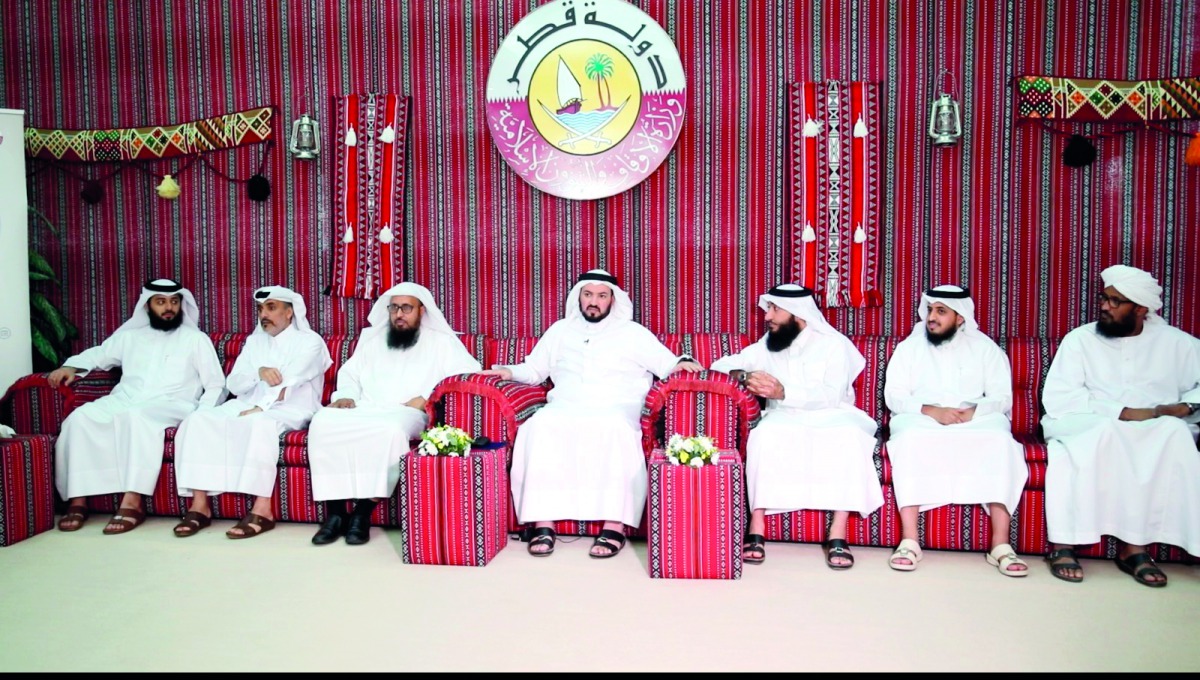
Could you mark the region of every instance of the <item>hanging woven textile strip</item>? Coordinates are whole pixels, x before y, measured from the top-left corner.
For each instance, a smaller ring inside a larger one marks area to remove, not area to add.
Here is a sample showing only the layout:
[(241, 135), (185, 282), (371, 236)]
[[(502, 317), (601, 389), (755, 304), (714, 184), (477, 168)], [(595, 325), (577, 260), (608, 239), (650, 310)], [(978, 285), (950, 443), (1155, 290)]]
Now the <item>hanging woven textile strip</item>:
[(791, 223), (789, 232), (792, 281), (816, 290), (825, 307), (851, 306), (855, 307), (880, 306), (883, 301), (878, 286), (881, 215), (882, 124), (879, 85), (875, 82), (792, 82), (788, 87), (790, 151), (789, 155)]
[(268, 106), (173, 125), (126, 128), (75, 130), (27, 128), (25, 132), (26, 154), (31, 157), (48, 160), (82, 162), (110, 162), (163, 159), (237, 147), (266, 141), (273, 136), (274, 107)]
[(1159, 121), (1188, 120), (1200, 118), (1200, 77), (1132, 81), (1064, 78), (1038, 75), (1029, 75), (1016, 78), (1017, 117), (1082, 122), (1139, 123)]
[(363, 94), (335, 98), (333, 137), (334, 266), (331, 292), (333, 296), (373, 299), (403, 280), (403, 244), (408, 116), (410, 103), (408, 96), (389, 94)]

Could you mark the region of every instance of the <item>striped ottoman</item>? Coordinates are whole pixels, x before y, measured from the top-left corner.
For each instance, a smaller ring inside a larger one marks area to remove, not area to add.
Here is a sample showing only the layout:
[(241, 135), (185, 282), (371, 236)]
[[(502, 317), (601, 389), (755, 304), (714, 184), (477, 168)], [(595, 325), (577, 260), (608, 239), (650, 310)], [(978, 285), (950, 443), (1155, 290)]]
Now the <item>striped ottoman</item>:
[(54, 514), (53, 458), (55, 435), (30, 435), (0, 439), (0, 547), (11, 545), (53, 528)]

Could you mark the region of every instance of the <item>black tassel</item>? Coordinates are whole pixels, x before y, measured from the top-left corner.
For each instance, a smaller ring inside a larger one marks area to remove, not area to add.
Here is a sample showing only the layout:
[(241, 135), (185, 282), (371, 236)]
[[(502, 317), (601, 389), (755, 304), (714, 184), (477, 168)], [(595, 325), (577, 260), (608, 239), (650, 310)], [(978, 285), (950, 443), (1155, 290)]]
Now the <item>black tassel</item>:
[(1072, 167), (1084, 167), (1090, 165), (1095, 161), (1097, 153), (1095, 146), (1085, 137), (1076, 133), (1070, 139), (1062, 154), (1062, 159), (1065, 165)]
[(100, 202), (104, 197), (104, 189), (97, 181), (86, 181), (80, 195), (83, 200), (90, 205), (94, 205)]
[(271, 190), (269, 180), (260, 174), (256, 174), (247, 180), (247, 192), (250, 199), (256, 201), (265, 201), (269, 198)]

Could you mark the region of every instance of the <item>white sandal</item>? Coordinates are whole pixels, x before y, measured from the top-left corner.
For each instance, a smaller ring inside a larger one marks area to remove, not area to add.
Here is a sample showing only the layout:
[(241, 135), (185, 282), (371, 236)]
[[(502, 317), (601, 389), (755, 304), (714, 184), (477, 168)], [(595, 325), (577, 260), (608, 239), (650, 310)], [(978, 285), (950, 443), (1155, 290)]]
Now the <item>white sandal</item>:
[[(899, 544), (889, 559), (889, 565), (892, 569), (900, 571), (912, 571), (916, 569), (923, 556), (921, 549), (917, 541), (910, 539), (903, 539)], [(899, 559), (907, 559), (911, 563), (907, 564), (896, 561)]]
[[(1018, 557), (1011, 545), (1007, 544), (1001, 544), (992, 549), (986, 556), (987, 562), (991, 565), (997, 567), (1001, 574), (1011, 577), (1025, 577), (1028, 573), (1028, 567), (1027, 563)], [(1009, 567), (1014, 565), (1021, 565), (1027, 567), (1023, 570), (1010, 570)]]

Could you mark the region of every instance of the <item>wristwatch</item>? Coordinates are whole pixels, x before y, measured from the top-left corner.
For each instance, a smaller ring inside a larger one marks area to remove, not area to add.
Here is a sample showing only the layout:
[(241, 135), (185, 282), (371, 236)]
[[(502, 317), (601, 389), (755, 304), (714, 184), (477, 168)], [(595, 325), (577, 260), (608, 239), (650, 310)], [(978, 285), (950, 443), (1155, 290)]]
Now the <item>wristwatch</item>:
[(1195, 414), (1200, 411), (1200, 403), (1187, 403), (1189, 410), (1188, 415), (1190, 416)]

